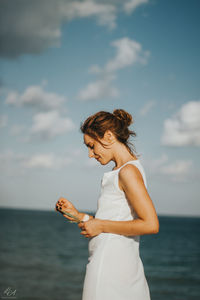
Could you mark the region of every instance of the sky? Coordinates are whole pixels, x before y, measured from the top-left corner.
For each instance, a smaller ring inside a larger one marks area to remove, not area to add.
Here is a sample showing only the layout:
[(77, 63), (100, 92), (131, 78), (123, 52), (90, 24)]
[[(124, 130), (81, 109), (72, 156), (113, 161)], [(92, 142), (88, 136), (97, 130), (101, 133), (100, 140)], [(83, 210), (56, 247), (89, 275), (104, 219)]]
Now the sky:
[(200, 173), (200, 55), (200, 21), (199, 16), (200, 2), (196, 0), (121, 0), (85, 0), (81, 1), (63, 0), (0, 0), (0, 172), (0, 207), (26, 209), (53, 210), (58, 199), (64, 197), (71, 201), (79, 211), (96, 211), (103, 173), (115, 167), (113, 162), (103, 166), (93, 158), (88, 158), (88, 149), (83, 143), (83, 135), (80, 130), (80, 125), (89, 116), (101, 110), (112, 112), (118, 108), (124, 109), (132, 115), (134, 122), (130, 128), (138, 134), (130, 140), (135, 146), (146, 175), (148, 192), (159, 215), (177, 215), (200, 216), (200, 195), (199, 191)]

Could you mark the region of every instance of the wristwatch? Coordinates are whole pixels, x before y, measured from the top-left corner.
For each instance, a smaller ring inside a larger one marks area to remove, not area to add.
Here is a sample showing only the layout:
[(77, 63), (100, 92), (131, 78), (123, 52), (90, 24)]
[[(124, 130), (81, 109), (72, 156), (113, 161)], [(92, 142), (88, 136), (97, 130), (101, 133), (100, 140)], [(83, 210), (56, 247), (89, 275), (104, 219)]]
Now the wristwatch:
[(90, 218), (88, 214), (85, 214), (82, 220), (84, 222), (88, 221)]

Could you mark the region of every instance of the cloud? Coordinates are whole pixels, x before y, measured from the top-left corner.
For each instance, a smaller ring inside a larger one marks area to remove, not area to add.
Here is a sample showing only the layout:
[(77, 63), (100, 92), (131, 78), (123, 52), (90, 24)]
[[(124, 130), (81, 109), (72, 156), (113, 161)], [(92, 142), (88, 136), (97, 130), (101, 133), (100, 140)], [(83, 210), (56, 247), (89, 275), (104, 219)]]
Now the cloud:
[(155, 101), (151, 100), (146, 103), (144, 105), (141, 109), (139, 113), (140, 113), (141, 117), (142, 116), (148, 115), (147, 114), (156, 103)]
[(47, 48), (52, 46), (56, 47), (60, 47), (61, 29), (61, 25), (66, 22), (79, 18), (95, 17), (99, 25), (104, 25), (113, 28), (115, 27), (116, 9), (113, 4), (96, 2), (91, 0), (82, 1), (50, 0), (45, 0), (41, 1), (37, 0), (33, 1), (29, 0), (16, 0), (12, 2), (12, 10), (10, 6), (10, 1), (4, 0), (1, 1), (0, 18), (1, 22), (0, 31), (1, 41), (0, 56), (8, 58), (15, 58), (23, 54), (29, 53), (30, 54), (37, 54), (42, 52)]
[(149, 157), (151, 158), (143, 158), (144, 162), (144, 164), (145, 168), (149, 170), (151, 174), (156, 174), (160, 173), (160, 167), (164, 165), (164, 164), (168, 162), (168, 157), (166, 153), (163, 154), (159, 157), (155, 158)]
[(11, 135), (16, 136), (20, 135), (26, 128), (24, 125), (20, 125), (16, 124), (12, 126), (10, 130)]
[(7, 150), (5, 151), (0, 153), (0, 161), (2, 165), (9, 162), (14, 160), (17, 161), (22, 160), (20, 159), (24, 158), (24, 155), (14, 153), (12, 150)]
[(0, 163), (3, 176), (12, 176), (10, 177), (22, 175), (23, 176), (28, 174), (32, 170), (58, 170), (70, 165), (76, 161), (76, 155), (69, 156), (69, 154), (63, 155), (65, 154), (47, 153), (39, 153), (31, 154), (17, 153), (12, 150), (8, 149), (0, 153)]
[(42, 86), (30, 86), (26, 88), (26, 90), (21, 94), (17, 93), (19, 92), (13, 91), (9, 92), (6, 98), (6, 99), (5, 103), (9, 105), (19, 106), (23, 106), (33, 108), (41, 111), (52, 110), (59, 108), (66, 100), (66, 98), (62, 96), (58, 95), (54, 93), (45, 92)]
[(95, 81), (91, 82), (83, 89), (79, 92), (78, 97), (79, 100), (93, 100), (100, 99), (108, 97), (109, 98), (115, 98), (119, 96), (119, 90), (113, 86), (112, 87), (112, 83), (116, 77), (116, 72), (119, 70), (138, 63), (141, 64), (146, 64), (149, 55), (149, 51), (143, 51), (141, 44), (135, 41), (128, 38), (127, 36), (123, 38), (119, 39), (112, 42), (111, 45), (116, 48), (116, 54), (113, 59), (110, 59), (102, 68), (97, 65), (94, 65), (89, 68), (89, 72), (94, 74), (100, 78)]
[(6, 115), (0, 115), (0, 128), (3, 128), (7, 126), (8, 118), (8, 116)]
[(33, 155), (27, 159), (23, 161), (23, 166), (27, 168), (34, 168), (53, 169), (59, 169), (62, 167), (64, 167), (72, 163), (73, 161), (73, 159), (68, 157), (59, 157), (52, 153), (48, 153), (44, 154), (37, 154)]
[(146, 0), (128, 0), (130, 1), (126, 1), (124, 4), (124, 9), (127, 14), (129, 14), (133, 12), (136, 8), (142, 4), (146, 4), (150, 1)]
[(161, 173), (176, 176), (185, 175), (191, 170), (192, 162), (191, 160), (185, 161), (187, 160), (178, 160), (168, 165), (164, 166), (161, 167)]
[(118, 97), (119, 93), (118, 89), (114, 87), (111, 85), (113, 80), (114, 80), (114, 76), (107, 76), (106, 75), (99, 79), (97, 80), (89, 83), (84, 89), (79, 92), (78, 99), (83, 100), (81, 101), (94, 100), (105, 98), (107, 97), (111, 98), (115, 98)]
[(182, 106), (178, 112), (174, 114), (171, 118), (166, 119), (164, 122), (164, 132), (162, 136), (161, 141), (162, 145), (173, 146), (179, 147), (182, 146), (195, 146), (200, 147), (200, 101), (190, 101)]
[(148, 2), (144, 0), (131, 1), (129, 0), (123, 1), (123, 6), (120, 0), (97, 0), (99, 1), (91, 0), (76, 1), (72, 0), (18, 0), (12, 1), (12, 7), (9, 0), (1, 0), (0, 5), (0, 56), (5, 58), (14, 59), (24, 54), (38, 54), (44, 51), (49, 47), (59, 47), (62, 33), (61, 32), (61, 27), (63, 23), (69, 22), (75, 19), (84, 18), (95, 18), (99, 26), (106, 26), (110, 29), (116, 28), (116, 23), (117, 13), (122, 9), (128, 14), (134, 11), (138, 6)]
[(15, 91), (8, 92), (5, 102), (7, 105), (11, 105), (19, 107), (25, 107), (33, 109), (37, 111), (32, 117), (33, 123), (30, 129), (26, 128), (25, 125), (21, 125), (15, 124), (11, 127), (10, 131), (11, 135), (17, 136), (21, 134), (25, 129), (27, 136), (23, 136), (21, 142), (28, 142), (32, 140), (49, 140), (72, 130), (75, 128), (73, 121), (69, 118), (61, 115), (65, 109), (63, 105), (66, 100), (66, 98), (57, 94), (44, 91), (44, 87), (46, 86), (47, 82), (43, 81), (41, 86), (30, 86), (25, 89), (21, 94)]
[(194, 161), (185, 159), (185, 160), (178, 159), (174, 161), (170, 160), (167, 154), (163, 153), (159, 158), (153, 159), (151, 158), (144, 161), (144, 164), (151, 174), (160, 176), (163, 175), (167, 176), (170, 181), (175, 182), (185, 182), (192, 179), (193, 180), (197, 180), (197, 177), (199, 177), (198, 172), (195, 171), (193, 167), (193, 162)]
[(97, 17), (97, 21), (99, 25), (105, 25), (112, 29), (113, 28), (115, 27), (116, 12), (116, 8), (113, 4), (105, 3), (107, 2), (99, 3), (102, 1), (97, 1), (87, 0), (85, 1), (68, 1), (68, 3), (64, 2), (62, 3), (63, 11), (67, 12), (66, 13), (65, 16), (69, 19), (90, 17), (92, 16)]
[(21, 166), (21, 162), (24, 160), (25, 156), (24, 154), (18, 154), (12, 150), (5, 150), (4, 152), (0, 152), (0, 158), (1, 172), (1, 176), (7, 176), (12, 177), (15, 175), (20, 176), (18, 175), (23, 175), (24, 171), (20, 166)]
[(32, 138), (38, 138), (42, 140), (49, 140), (55, 138), (55, 137), (66, 133), (74, 129), (76, 127), (71, 119), (66, 117), (62, 117), (59, 112), (55, 110), (56, 111), (51, 111), (42, 113), (38, 113), (33, 116), (33, 124), (31, 128), (30, 133)]
[(137, 63), (141, 63), (143, 64), (147, 63), (147, 59), (149, 55), (149, 53), (147, 50), (146, 52), (142, 50), (142, 45), (137, 42), (128, 38), (129, 37), (124, 37), (124, 38), (116, 40), (111, 43), (111, 45), (115, 47), (117, 51), (116, 56), (106, 64), (104, 68), (105, 72), (113, 72), (115, 71), (126, 67)]

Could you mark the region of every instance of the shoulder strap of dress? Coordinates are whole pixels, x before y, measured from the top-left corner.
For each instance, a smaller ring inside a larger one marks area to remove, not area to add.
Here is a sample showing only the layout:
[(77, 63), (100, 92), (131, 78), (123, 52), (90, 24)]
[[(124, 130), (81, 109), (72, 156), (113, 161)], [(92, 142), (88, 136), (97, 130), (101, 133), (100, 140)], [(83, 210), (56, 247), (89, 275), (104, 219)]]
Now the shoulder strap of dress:
[(133, 164), (131, 163), (135, 164), (134, 163), (139, 161), (137, 160), (131, 160), (133, 161), (129, 161), (124, 164), (119, 168), (117, 169), (119, 170), (124, 167), (124, 166), (128, 164)]

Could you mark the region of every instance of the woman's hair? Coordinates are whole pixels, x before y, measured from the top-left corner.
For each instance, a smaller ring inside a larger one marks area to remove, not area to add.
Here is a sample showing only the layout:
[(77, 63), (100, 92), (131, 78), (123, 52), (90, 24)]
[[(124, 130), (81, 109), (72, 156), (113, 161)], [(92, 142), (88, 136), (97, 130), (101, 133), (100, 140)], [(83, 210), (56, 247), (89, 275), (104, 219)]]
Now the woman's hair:
[(104, 111), (100, 111), (90, 116), (81, 124), (80, 129), (83, 134), (86, 134), (93, 138), (99, 142), (104, 146), (100, 140), (104, 137), (106, 130), (110, 130), (115, 136), (117, 140), (125, 145), (130, 153), (135, 155), (137, 157), (136, 151), (134, 146), (130, 141), (129, 143), (129, 138), (132, 134), (135, 138), (136, 134), (134, 131), (129, 130), (129, 126), (134, 122), (132, 117), (129, 113), (122, 109), (115, 109), (112, 113)]

